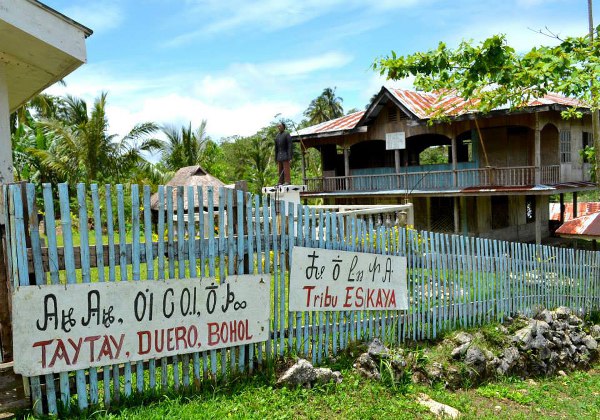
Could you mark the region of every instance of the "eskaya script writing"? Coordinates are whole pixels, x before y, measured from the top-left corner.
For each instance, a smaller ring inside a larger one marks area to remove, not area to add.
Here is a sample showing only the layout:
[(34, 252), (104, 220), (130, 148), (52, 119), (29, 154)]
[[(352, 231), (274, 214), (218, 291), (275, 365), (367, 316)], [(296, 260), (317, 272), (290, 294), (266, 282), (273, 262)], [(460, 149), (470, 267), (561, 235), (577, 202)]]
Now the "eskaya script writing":
[(270, 276), (255, 275), (230, 276), (225, 283), (217, 284), (212, 278), (157, 281), (115, 282), (19, 287), (13, 296), (14, 347), (20, 350), (14, 354), (14, 372), (29, 376), (160, 357), (265, 341), (268, 336), (270, 308)]
[(381, 310), (408, 309), (408, 304), (406, 280), (407, 274), (405, 257), (356, 252), (329, 250), (314, 248), (294, 247), (292, 254), (292, 265), (290, 273), (289, 311), (313, 310), (318, 311)]

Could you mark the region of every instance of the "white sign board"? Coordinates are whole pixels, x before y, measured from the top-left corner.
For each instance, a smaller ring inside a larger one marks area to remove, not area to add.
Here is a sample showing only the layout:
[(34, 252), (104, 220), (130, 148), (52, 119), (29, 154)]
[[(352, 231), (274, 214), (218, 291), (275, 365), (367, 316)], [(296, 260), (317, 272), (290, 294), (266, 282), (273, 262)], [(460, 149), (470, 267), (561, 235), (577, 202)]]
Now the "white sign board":
[(294, 247), (292, 253), (292, 264), (290, 272), (289, 311), (296, 311), (398, 310), (408, 309), (407, 278), (407, 262), (405, 257), (300, 247)]
[(225, 283), (219, 285), (211, 278), (124, 282), (107, 282), (64, 285), (32, 286), (18, 287), (13, 296), (14, 371), (25, 376), (31, 376), (161, 357), (266, 341), (269, 331), (270, 301), (270, 275), (241, 275), (228, 277)]
[(391, 150), (404, 149), (406, 148), (405, 143), (405, 132), (397, 132), (393, 133), (386, 133), (386, 150)]

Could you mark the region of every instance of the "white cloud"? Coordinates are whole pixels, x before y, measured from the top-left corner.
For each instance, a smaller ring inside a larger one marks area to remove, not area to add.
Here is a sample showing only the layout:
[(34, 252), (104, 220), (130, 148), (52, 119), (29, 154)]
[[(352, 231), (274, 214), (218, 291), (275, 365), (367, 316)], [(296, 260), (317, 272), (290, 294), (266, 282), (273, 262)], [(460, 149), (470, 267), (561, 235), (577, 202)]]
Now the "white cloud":
[(263, 67), (270, 74), (276, 76), (294, 76), (314, 72), (319, 70), (335, 68), (341, 67), (348, 63), (353, 59), (349, 56), (338, 52), (331, 52), (320, 55), (294, 60), (273, 63), (269, 63)]
[(123, 12), (118, 3), (111, 1), (103, 1), (96, 0), (92, 1), (87, 1), (80, 4), (63, 9), (63, 13), (71, 18), (93, 30), (96, 34), (104, 32), (117, 27), (123, 22), (124, 18)]
[(284, 62), (273, 61), (260, 63), (237, 63), (218, 73), (204, 73), (198, 70), (187, 71), (179, 69), (175, 72), (156, 77), (139, 74), (125, 74), (115, 73), (120, 67), (113, 62), (86, 66), (66, 79), (67, 87), (56, 85), (48, 89), (49, 93), (57, 95), (68, 93), (82, 98), (91, 103), (103, 90), (108, 92), (107, 112), (110, 124), (110, 132), (123, 136), (138, 122), (152, 121), (161, 124), (183, 125), (191, 122), (193, 126), (198, 126), (203, 119), (207, 120), (207, 131), (214, 139), (234, 135), (250, 135), (271, 122), (277, 114), (297, 120), (308, 102), (306, 90), (290, 88), (294, 81), (319, 71), (340, 67), (351, 61), (352, 57), (339, 52), (330, 52)]

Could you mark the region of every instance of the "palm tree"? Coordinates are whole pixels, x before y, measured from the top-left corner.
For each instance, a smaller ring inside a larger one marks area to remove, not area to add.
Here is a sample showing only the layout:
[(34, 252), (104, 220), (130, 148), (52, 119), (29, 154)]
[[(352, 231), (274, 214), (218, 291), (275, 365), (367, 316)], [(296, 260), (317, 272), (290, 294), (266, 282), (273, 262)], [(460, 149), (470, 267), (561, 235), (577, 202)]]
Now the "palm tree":
[(343, 106), (342, 104), (343, 100), (342, 98), (335, 95), (336, 86), (333, 89), (329, 88), (325, 88), (321, 96), (324, 98), (326, 106), (329, 111), (330, 117), (331, 119), (340, 117), (344, 115)]
[(259, 194), (266, 185), (270, 184), (274, 177), (276, 171), (273, 171), (274, 167), (272, 164), (273, 159), (273, 147), (271, 142), (266, 139), (268, 138), (260, 133), (250, 138), (249, 145), (247, 152), (249, 174), (248, 172), (249, 178), (254, 186), (253, 191)]
[(106, 114), (106, 101), (107, 95), (104, 91), (95, 101), (89, 114), (87, 104), (84, 100), (70, 96), (64, 97), (64, 106), (60, 107), (53, 118), (43, 120), (38, 123), (43, 129), (45, 134), (50, 140), (50, 146), (46, 149), (33, 148), (30, 152), (46, 166), (69, 182), (84, 181), (88, 183), (100, 181), (122, 182), (129, 179), (131, 174), (146, 161), (142, 155), (142, 151), (151, 151), (159, 146), (158, 140), (148, 137), (159, 129), (155, 123), (138, 123), (127, 135), (120, 139), (115, 135), (108, 134), (108, 122)]
[(344, 115), (342, 102), (344, 102), (342, 98), (335, 95), (336, 87), (332, 88), (325, 88), (320, 96), (312, 100), (309, 106), (305, 111), (304, 114), (309, 120), (308, 122), (312, 125), (317, 124), (337, 118)]
[(166, 141), (162, 141), (159, 148), (161, 151), (161, 161), (169, 170), (176, 170), (182, 167), (197, 165), (201, 162), (205, 144), (209, 139), (206, 133), (206, 120), (204, 120), (196, 130), (192, 130), (191, 123), (186, 127), (177, 128), (173, 126), (165, 126), (162, 130), (166, 137)]

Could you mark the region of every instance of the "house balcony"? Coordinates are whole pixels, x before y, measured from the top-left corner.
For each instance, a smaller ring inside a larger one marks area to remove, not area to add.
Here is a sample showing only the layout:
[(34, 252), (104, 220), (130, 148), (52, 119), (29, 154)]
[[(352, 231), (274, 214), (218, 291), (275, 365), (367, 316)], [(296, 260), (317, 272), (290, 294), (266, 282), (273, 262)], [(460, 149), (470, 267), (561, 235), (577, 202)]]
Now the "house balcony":
[(536, 166), (465, 168), (455, 170), (449, 169), (435, 170), (449, 165), (431, 165), (435, 167), (428, 171), (413, 171), (411, 167), (404, 168), (399, 172), (372, 174), (354, 174), (350, 176), (337, 176), (309, 178), (304, 179), (308, 193), (348, 192), (402, 191), (404, 193), (451, 191), (473, 188), (524, 187), (538, 184), (551, 185), (560, 183), (560, 165), (543, 166), (539, 168), (539, 179), (536, 183)]

